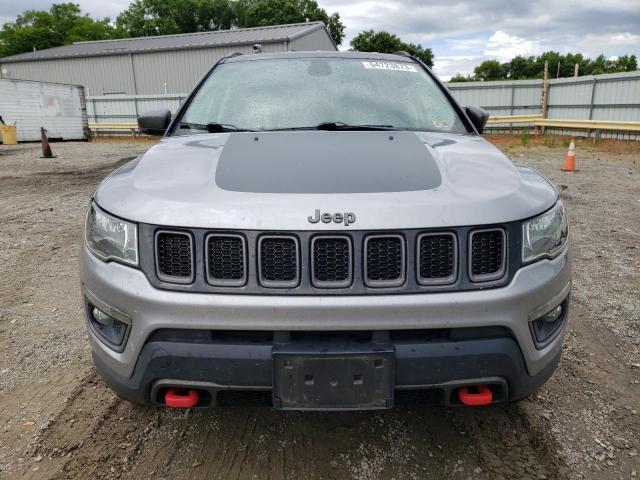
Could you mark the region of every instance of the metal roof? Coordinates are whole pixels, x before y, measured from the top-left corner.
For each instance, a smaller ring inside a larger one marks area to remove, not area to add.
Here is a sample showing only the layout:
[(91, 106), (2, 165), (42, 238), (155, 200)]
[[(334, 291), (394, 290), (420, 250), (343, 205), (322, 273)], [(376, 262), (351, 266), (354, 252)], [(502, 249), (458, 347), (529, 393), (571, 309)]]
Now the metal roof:
[(304, 23), (218, 31), (201, 32), (184, 34), (131, 38), (111, 40), (80, 42), (58, 47), (1, 58), (0, 63), (6, 63), (55, 59), (113, 55), (211, 47), (260, 43), (271, 43), (296, 39), (318, 29), (327, 29), (322, 22), (308, 22)]

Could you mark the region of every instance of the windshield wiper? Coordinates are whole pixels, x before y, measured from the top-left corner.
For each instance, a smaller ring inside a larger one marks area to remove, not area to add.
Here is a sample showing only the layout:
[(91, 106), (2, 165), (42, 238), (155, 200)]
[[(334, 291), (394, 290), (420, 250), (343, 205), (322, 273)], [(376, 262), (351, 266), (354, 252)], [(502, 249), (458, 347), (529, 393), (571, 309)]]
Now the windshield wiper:
[(341, 122), (324, 122), (314, 126), (294, 127), (287, 127), (271, 129), (266, 129), (261, 131), (294, 131), (315, 130), (338, 131), (384, 131), (391, 130), (395, 131), (401, 129), (392, 125), (352, 125)]
[(392, 125), (370, 125), (366, 124), (360, 125), (352, 125), (341, 122), (324, 122), (317, 125), (315, 129), (319, 130), (336, 131), (352, 131), (387, 130), (397, 130), (397, 128)]
[(186, 122), (180, 122), (178, 126), (182, 129), (203, 130), (211, 133), (234, 132), (243, 132), (250, 131), (245, 129), (241, 129), (233, 125), (228, 124), (224, 124), (213, 122), (206, 124), (202, 124)]

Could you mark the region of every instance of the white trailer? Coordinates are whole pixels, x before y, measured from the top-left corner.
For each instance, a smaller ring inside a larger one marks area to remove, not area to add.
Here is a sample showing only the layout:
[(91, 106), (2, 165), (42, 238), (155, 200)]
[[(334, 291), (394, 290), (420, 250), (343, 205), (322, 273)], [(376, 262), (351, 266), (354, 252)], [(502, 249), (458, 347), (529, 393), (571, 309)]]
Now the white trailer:
[(81, 140), (87, 137), (88, 128), (84, 87), (80, 86), (32, 81), (0, 78), (0, 115), (6, 124), (16, 124), (18, 141), (35, 141), (40, 140), (40, 128), (44, 126), (50, 139)]

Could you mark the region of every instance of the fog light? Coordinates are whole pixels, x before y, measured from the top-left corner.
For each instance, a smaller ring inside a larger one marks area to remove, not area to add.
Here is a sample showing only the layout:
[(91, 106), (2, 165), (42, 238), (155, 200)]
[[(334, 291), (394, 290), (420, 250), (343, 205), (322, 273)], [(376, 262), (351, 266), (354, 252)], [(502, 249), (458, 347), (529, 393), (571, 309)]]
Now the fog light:
[(542, 321), (550, 323), (554, 322), (559, 319), (563, 311), (563, 309), (562, 304), (556, 307), (542, 317), (541, 318)]
[(535, 342), (540, 347), (541, 347), (548, 343), (560, 329), (563, 324), (565, 316), (565, 301), (543, 315), (531, 322), (531, 327)]
[(93, 318), (94, 318), (96, 322), (104, 326), (112, 326), (115, 319), (107, 314), (103, 312), (96, 307), (94, 307), (92, 311)]
[(130, 318), (125, 314), (110, 307), (102, 302), (95, 300), (101, 307), (94, 305), (92, 300), (88, 300), (86, 304), (87, 317), (92, 331), (107, 345), (116, 350), (121, 350), (124, 346), (124, 341), (128, 332), (130, 323)]

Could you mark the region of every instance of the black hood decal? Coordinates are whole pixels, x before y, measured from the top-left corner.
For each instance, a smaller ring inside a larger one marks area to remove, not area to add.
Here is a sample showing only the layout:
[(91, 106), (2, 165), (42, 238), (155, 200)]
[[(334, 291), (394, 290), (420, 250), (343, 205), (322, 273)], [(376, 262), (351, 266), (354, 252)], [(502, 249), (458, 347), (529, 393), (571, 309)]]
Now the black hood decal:
[(441, 185), (441, 174), (430, 152), (415, 133), (396, 131), (355, 132), (286, 131), (284, 132), (244, 133), (231, 134), (225, 145), (217, 166), (215, 180), (218, 187), (230, 191), (261, 193), (292, 193), (325, 194), (403, 192), (429, 190)]

